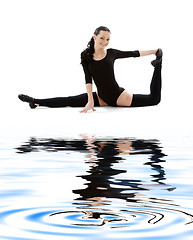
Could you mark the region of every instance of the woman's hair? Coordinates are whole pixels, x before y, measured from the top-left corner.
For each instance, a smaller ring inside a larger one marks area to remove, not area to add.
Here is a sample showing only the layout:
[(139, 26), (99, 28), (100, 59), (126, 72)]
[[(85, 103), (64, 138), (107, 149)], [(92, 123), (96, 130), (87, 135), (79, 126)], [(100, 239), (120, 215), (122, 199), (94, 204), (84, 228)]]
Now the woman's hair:
[[(94, 48), (94, 39), (93, 36), (89, 42), (88, 41), (87, 47), (81, 54), (81, 62), (82, 64), (85, 60), (86, 61), (88, 62), (93, 60)], [(106, 31), (110, 32), (110, 31), (107, 27), (103, 26), (101, 26), (97, 28), (94, 32), (95, 35), (97, 36), (100, 32), (101, 31)]]

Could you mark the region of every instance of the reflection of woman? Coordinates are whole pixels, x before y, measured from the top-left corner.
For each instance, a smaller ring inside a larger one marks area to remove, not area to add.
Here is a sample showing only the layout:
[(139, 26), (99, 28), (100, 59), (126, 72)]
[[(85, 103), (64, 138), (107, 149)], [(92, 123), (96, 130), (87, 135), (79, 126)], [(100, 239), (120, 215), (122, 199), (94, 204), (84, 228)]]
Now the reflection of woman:
[[(19, 97), (20, 100), (29, 103), (31, 108), (36, 108), (37, 106), (56, 107), (64, 107), (68, 106), (75, 107), (85, 107), (81, 112), (86, 112), (91, 109), (94, 111), (94, 106), (116, 106), (136, 107), (156, 105), (160, 102), (161, 96), (161, 74), (162, 54), (162, 50), (160, 49), (144, 51), (122, 51), (114, 49), (106, 49), (110, 40), (110, 30), (103, 26), (96, 29), (93, 36), (88, 44), (88, 47), (81, 54), (81, 62), (85, 75), (87, 93), (76, 96), (58, 98), (42, 99), (35, 99), (26, 95), (20, 94)], [(156, 59), (152, 61), (152, 65), (155, 67), (150, 87), (150, 95), (134, 94), (129, 93), (123, 88), (119, 87), (119, 86), (115, 79), (114, 72), (114, 61), (120, 58), (145, 56), (153, 54), (156, 54)], [(97, 86), (97, 93), (92, 91), (92, 78)]]
[[(108, 179), (108, 175), (115, 175), (126, 171), (124, 170), (115, 170), (110, 167), (115, 163), (117, 163), (121, 160), (123, 160), (122, 156), (129, 155), (146, 154), (150, 155), (148, 162), (144, 163), (147, 165), (150, 165), (153, 170), (157, 172), (153, 177), (152, 181), (158, 182), (159, 184), (163, 184), (161, 180), (165, 179), (165, 172), (159, 163), (165, 160), (160, 160), (166, 155), (162, 151), (157, 141), (153, 140), (134, 139), (124, 138), (120, 139), (104, 140), (99, 140), (94, 137), (90, 137), (86, 135), (80, 134), (81, 140), (72, 140), (42, 139), (31, 138), (28, 143), (17, 148), (18, 153), (29, 153), (34, 151), (36, 152), (42, 150), (51, 152), (64, 151), (77, 151), (84, 152), (87, 159), (86, 161), (92, 168), (91, 173), (94, 173), (93, 176), (96, 175), (97, 171), (99, 170), (101, 178), (103, 172)], [(103, 177), (100, 181), (104, 181)]]
[[(121, 157), (121, 155), (129, 155), (148, 154), (148, 161), (143, 164), (146, 165), (150, 165), (154, 173), (151, 177), (151, 181), (155, 182), (159, 184), (164, 185), (164, 187), (168, 186), (167, 190), (171, 191), (171, 187), (162, 182), (162, 180), (165, 180), (165, 172), (163, 168), (159, 163), (165, 160), (161, 159), (166, 155), (162, 152), (161, 148), (156, 140), (130, 139), (126, 139), (106, 140), (100, 141), (96, 139), (89, 137), (85, 135), (81, 135), (82, 139), (86, 141), (85, 145), (91, 154), (86, 156), (88, 158), (85, 163), (88, 163), (90, 167), (86, 175), (79, 176), (87, 181), (86, 188), (82, 189), (73, 190), (73, 192), (81, 196), (75, 200), (91, 200), (95, 201), (94, 204), (98, 201), (102, 202), (106, 198), (115, 198), (124, 199), (130, 202), (142, 202), (142, 198), (145, 191), (149, 190), (149, 186), (145, 184), (142, 180), (138, 179), (124, 179), (123, 176), (119, 179), (119, 178), (113, 176), (128, 172), (126, 170), (118, 169), (113, 168), (114, 164), (121, 162), (126, 159)], [(145, 198), (147, 202), (147, 197), (148, 196), (144, 195)], [(89, 204), (93, 204), (90, 201)], [(95, 156), (95, 159), (92, 157)]]

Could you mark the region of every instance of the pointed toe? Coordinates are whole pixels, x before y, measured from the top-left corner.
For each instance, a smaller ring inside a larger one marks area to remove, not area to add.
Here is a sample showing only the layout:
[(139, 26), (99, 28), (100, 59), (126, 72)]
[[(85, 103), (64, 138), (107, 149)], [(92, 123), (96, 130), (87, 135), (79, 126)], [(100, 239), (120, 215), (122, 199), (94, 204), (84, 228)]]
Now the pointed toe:
[(32, 108), (33, 109), (37, 107), (34, 103), (34, 98), (31, 97), (23, 94), (19, 94), (18, 97), (21, 101), (26, 102), (28, 102), (31, 109)]

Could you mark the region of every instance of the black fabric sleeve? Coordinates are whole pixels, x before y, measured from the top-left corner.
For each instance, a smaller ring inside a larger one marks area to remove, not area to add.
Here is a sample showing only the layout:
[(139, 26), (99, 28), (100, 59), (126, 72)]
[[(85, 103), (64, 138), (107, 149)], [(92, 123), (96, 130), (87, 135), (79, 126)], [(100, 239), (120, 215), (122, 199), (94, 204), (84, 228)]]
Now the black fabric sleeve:
[(139, 57), (140, 55), (139, 51), (138, 50), (132, 51), (122, 51), (114, 49), (111, 49), (112, 52), (115, 59), (121, 58), (134, 57)]
[(85, 80), (86, 84), (88, 83), (92, 83), (92, 76), (88, 69), (88, 64), (85, 60), (82, 64), (85, 76)]

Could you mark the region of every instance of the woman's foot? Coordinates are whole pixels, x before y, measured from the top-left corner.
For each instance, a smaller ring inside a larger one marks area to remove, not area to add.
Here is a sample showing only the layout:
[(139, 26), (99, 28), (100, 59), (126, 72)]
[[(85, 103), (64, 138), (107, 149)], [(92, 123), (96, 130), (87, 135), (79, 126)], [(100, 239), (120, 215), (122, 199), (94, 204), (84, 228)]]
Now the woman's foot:
[(38, 106), (34, 104), (34, 98), (27, 96), (28, 95), (19, 94), (18, 97), (21, 101), (26, 102), (28, 102), (30, 107), (33, 109), (37, 107)]
[(155, 67), (160, 63), (162, 63), (162, 58), (163, 54), (162, 49), (159, 48), (156, 53), (156, 59), (151, 62), (151, 64)]

